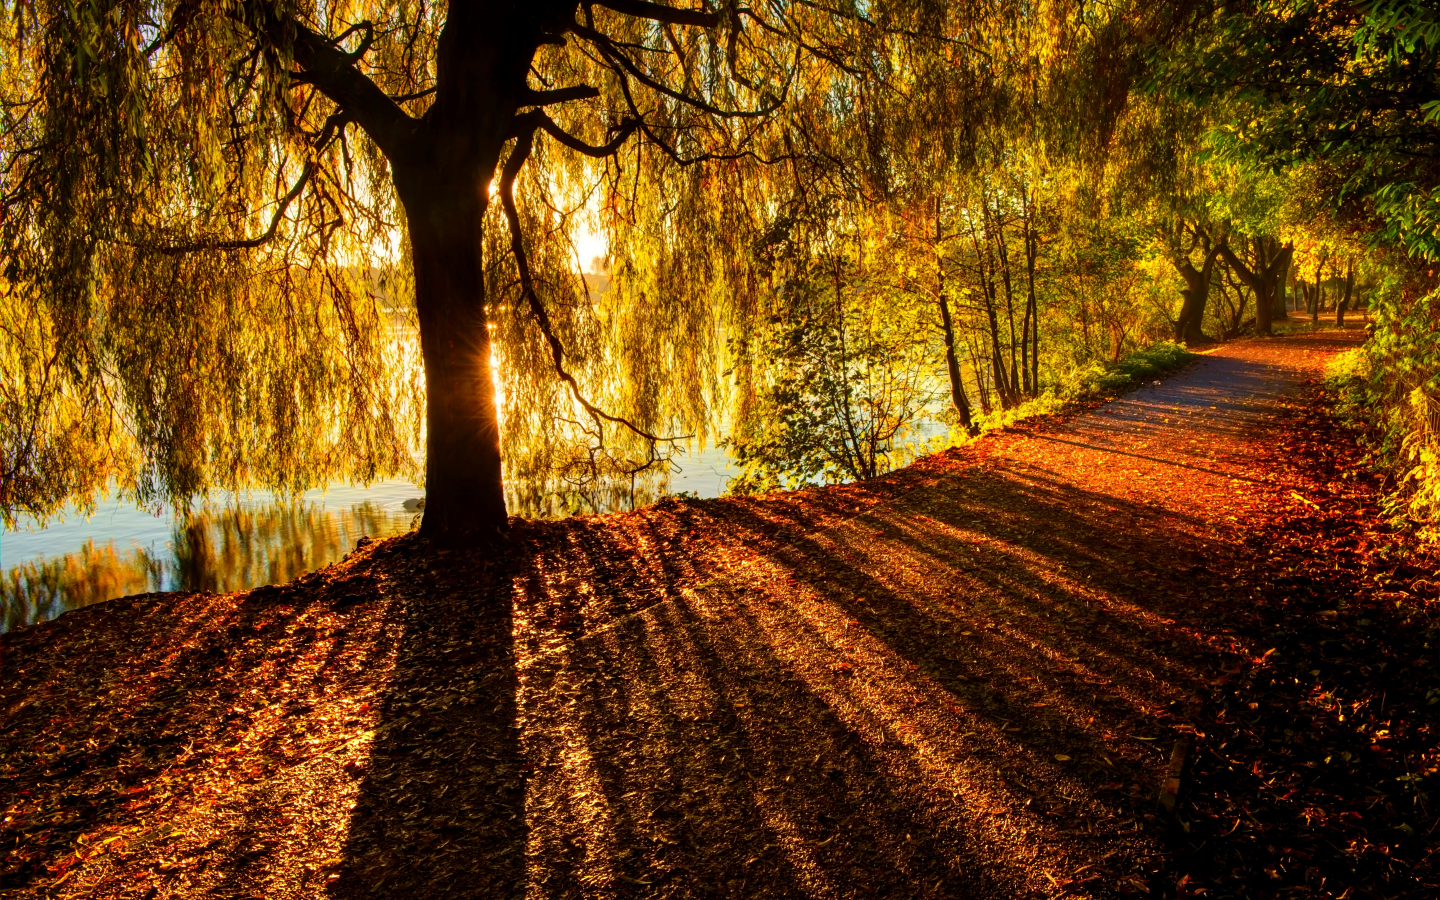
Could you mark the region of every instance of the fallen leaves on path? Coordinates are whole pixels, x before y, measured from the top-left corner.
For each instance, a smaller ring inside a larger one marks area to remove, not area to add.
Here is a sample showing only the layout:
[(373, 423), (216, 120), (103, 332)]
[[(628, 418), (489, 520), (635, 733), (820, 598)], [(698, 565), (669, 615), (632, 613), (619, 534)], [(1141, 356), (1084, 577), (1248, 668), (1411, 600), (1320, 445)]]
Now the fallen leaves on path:
[[(10, 790), (0, 826), (0, 888), (16, 897), (991, 897), (1226, 896), (1286, 889), (1338, 897), (1362, 876), (1400, 896), (1420, 888), (1425, 758), (1412, 647), (1425, 629), (1412, 597), (1382, 598), (1412, 574), (1385, 561), (1367, 484), (1304, 469), (1317, 455), (1285, 441), (1323, 438), (1282, 396), (1335, 348), (1290, 341), (1236, 345), (1172, 380), (1076, 418), (1040, 420), (866, 484), (753, 498), (664, 503), (632, 514), (516, 525), (500, 555), (433, 552), (412, 536), (371, 545), (293, 585), (232, 595), (150, 596), (103, 604), (0, 638), (0, 777)], [(1193, 743), (1194, 774), (1172, 827), (1156, 796)], [(1402, 822), (1414, 829), (1383, 882), (1372, 850)], [(1345, 651), (1292, 622), (1310, 619), (1310, 603)], [(1320, 735), (1355, 761), (1321, 770)], [(1351, 582), (1326, 570), (1339, 557), (1363, 561)], [(1300, 550), (1317, 533), (1333, 548), (1317, 562)], [(1324, 658), (1319, 675), (1296, 681), (1300, 660)], [(1331, 836), (1352, 848), (1316, 863)], [(1329, 860), (1360, 860), (1350, 881)]]
[(1429, 795), (1440, 767), (1440, 689), (1435, 666), (1440, 657), (1439, 555), (1388, 525), (1377, 507), (1380, 479), (1366, 472), (1356, 441), (1330, 416), (1321, 386), (1313, 381), (1301, 396), (1287, 406), (1270, 441), (1257, 446), (1256, 467), (1282, 473), (1291, 490), (1243, 529), (1249, 560), (1236, 574), (1237, 588), (1255, 599), (1228, 616), (1228, 621), (1268, 650), (1252, 666), (1217, 679), (1207, 713), (1209, 735), (1196, 762), (1185, 831), (1175, 842), (1190, 875), (1181, 896), (1440, 897), (1440, 874), (1433, 857), (1440, 844)]

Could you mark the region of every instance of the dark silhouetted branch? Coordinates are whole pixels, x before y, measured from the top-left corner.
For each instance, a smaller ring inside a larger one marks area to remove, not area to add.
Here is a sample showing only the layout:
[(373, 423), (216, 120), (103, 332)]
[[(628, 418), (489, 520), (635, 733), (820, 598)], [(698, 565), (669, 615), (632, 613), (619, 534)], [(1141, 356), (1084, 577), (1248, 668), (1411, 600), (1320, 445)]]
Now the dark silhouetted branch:
[(544, 90), (536, 90), (527, 88), (520, 101), (520, 106), (534, 106), (539, 107), (576, 100), (591, 99), (601, 96), (599, 90), (589, 85), (576, 85), (568, 87)]
[(274, 238), (288, 208), (301, 194), (317, 169), (314, 161), (306, 163), (298, 180), (282, 198), (266, 232), (256, 238), (231, 240), (203, 240), (180, 244), (155, 247), (153, 251), (166, 255), (177, 255), (194, 252), (252, 249), (264, 245)]
[(603, 0), (594, 4), (621, 14), (667, 24), (695, 26), (705, 28), (712, 28), (719, 24), (719, 18), (716, 14), (701, 10), (684, 10), (642, 0)]

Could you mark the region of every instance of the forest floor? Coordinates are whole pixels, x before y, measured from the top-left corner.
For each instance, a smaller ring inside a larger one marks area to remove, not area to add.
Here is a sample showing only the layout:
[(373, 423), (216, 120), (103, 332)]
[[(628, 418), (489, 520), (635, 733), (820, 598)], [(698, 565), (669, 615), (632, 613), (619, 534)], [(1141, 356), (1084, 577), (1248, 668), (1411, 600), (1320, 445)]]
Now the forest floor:
[[(666, 502), (635, 513), (516, 525), (501, 556), (428, 552), (413, 535), (377, 543), (290, 585), (227, 595), (150, 595), (103, 603), (0, 638), (0, 889), (6, 897), (792, 898), (1251, 897), (1436, 897), (1439, 836), (1425, 794), (1436, 770), (1436, 566), (1385, 525), (1352, 437), (1328, 416), (1320, 381), (1326, 360), (1362, 337), (1352, 330), (1229, 343), (1176, 374), (1107, 404), (1017, 426), (870, 483), (753, 498)], [(1156, 798), (1180, 761), (1187, 762), (1174, 818)]]

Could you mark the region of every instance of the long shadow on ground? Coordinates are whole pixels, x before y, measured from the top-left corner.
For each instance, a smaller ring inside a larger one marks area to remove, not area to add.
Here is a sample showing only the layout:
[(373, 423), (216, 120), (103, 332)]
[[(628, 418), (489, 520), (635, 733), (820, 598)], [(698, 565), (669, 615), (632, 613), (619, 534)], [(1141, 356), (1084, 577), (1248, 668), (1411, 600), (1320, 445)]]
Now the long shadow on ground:
[[(1050, 459), (1065, 444), (1031, 442), (1032, 464), (993, 463), (991, 445), (945, 454), (870, 484), (746, 500), (667, 503), (630, 515), (518, 526), (498, 558), (427, 553), (414, 537), (384, 543), (288, 588), (237, 595), (129, 599), (0, 638), (0, 774), (10, 788), (0, 826), (0, 883), (8, 895), (122, 897), (946, 897), (1106, 896), (1175, 890), (1155, 797), (1174, 745), (1191, 729), (1211, 687), (1265, 650), (1226, 630), (1230, 611), (1253, 602), (1230, 584), (1256, 551), (1223, 541), (1152, 485), (1243, 474), (1237, 460), (1128, 446), (1126, 414), (1080, 421), (1064, 438), (1112, 452), (1099, 464), (1144, 467), (1146, 503), (1083, 489)], [(1205, 402), (1238, 377), (1260, 382), (1268, 370), (1244, 361), (1215, 365), (1168, 410), (1191, 406), (1215, 434), (1234, 436), (1245, 410)]]
[(388, 688), (334, 895), (482, 897), (1012, 897), (1145, 892), (1168, 883), (1154, 799), (1173, 747), (1235, 641), (1191, 627), (1190, 614), (1229, 599), (1205, 573), (1229, 548), (1195, 539), (1193, 523), (1143, 505), (976, 467), (957, 453), (865, 490), (816, 492), (782, 503), (724, 501), (665, 505), (626, 517), (529, 526), (514, 538), (505, 569), (472, 570), (461, 560), (413, 562), (391, 578), (408, 605), (405, 641)]

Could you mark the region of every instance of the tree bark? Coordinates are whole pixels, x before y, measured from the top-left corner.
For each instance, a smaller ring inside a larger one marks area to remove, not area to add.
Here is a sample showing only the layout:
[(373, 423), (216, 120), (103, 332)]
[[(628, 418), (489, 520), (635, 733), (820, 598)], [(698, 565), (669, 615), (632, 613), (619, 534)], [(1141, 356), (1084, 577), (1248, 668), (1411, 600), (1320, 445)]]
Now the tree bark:
[(940, 309), (946, 362), (951, 392), (952, 404), (963, 426), (968, 430), (974, 430), (973, 415), (965, 392), (962, 373), (955, 347), (956, 342), (952, 319), (947, 298), (941, 293), (938, 302)]
[(1345, 315), (1352, 299), (1355, 277), (1354, 263), (1352, 259), (1347, 266), (1347, 273), (1343, 293), (1337, 305), (1336, 318), (1336, 326), (1343, 329), (1345, 322)]
[(417, 309), (426, 378), (426, 507), (420, 534), (447, 544), (480, 543), (499, 534), (507, 525), (500, 444), (500, 434), (483, 279), (482, 232), (486, 202), (479, 184), (447, 185), (443, 183), (402, 190), (412, 247)]
[(985, 215), (986, 239), (982, 246), (977, 227), (972, 219), (970, 226), (972, 244), (975, 250), (977, 270), (981, 287), (980, 295), (984, 303), (990, 345), (991, 367), (994, 391), (1003, 410), (1014, 406), (1013, 392), (1007, 378), (1002, 349), (997, 309), (996, 264), (989, 229), (988, 210)]
[(1267, 260), (1261, 238), (1255, 244), (1257, 266), (1253, 269), (1230, 249), (1227, 241), (1221, 241), (1218, 247), (1226, 262), (1241, 280), (1255, 295), (1257, 304), (1256, 329), (1258, 334), (1269, 335), (1273, 332), (1271, 315), (1275, 304), (1275, 295), (1293, 252), (1293, 246), (1284, 247)]
[(1293, 242), (1284, 249), (1288, 251), (1276, 279), (1272, 307), (1272, 320), (1288, 320), (1288, 287), (1290, 280), (1290, 274), (1293, 264)]
[(1188, 344), (1203, 343), (1206, 339), (1202, 329), (1204, 313), (1215, 262), (1226, 240), (1222, 239), (1216, 245), (1207, 248), (1206, 256), (1201, 268), (1195, 268), (1187, 253), (1175, 252), (1172, 260), (1187, 286), (1182, 290), (1183, 301), (1180, 315), (1176, 323), (1176, 341)]
[[(1017, 369), (1020, 353), (1029, 346), (1017, 344), (1015, 324), (1016, 319), (1012, 273), (1008, 248), (1005, 242), (1004, 224), (1001, 219), (997, 201), (994, 221), (995, 239), (1006, 302), (1008, 337), (1008, 384), (1011, 401), (1010, 405), (1018, 405), (1020, 400), (1028, 391), (1028, 386), (1022, 384), (1022, 375)], [(1028, 367), (1023, 373), (1023, 381), (1028, 382)]]
[(1038, 253), (1038, 236), (1036, 232), (1034, 220), (1035, 207), (1033, 199), (1027, 202), (1025, 238), (1027, 289), (1026, 323), (1030, 342), (1028, 383), (1031, 396), (1038, 396), (1040, 387), (1038, 374), (1039, 362), (1039, 317), (1035, 278)]
[(935, 239), (934, 250), (937, 284), (936, 293), (941, 319), (945, 357), (951, 392), (952, 405), (963, 426), (969, 431), (974, 431), (973, 416), (964, 387), (963, 378), (956, 350), (956, 339), (952, 316), (945, 290), (946, 286), (944, 263), (941, 253), (941, 244), (943, 237), (940, 201), (938, 197), (935, 201)]

